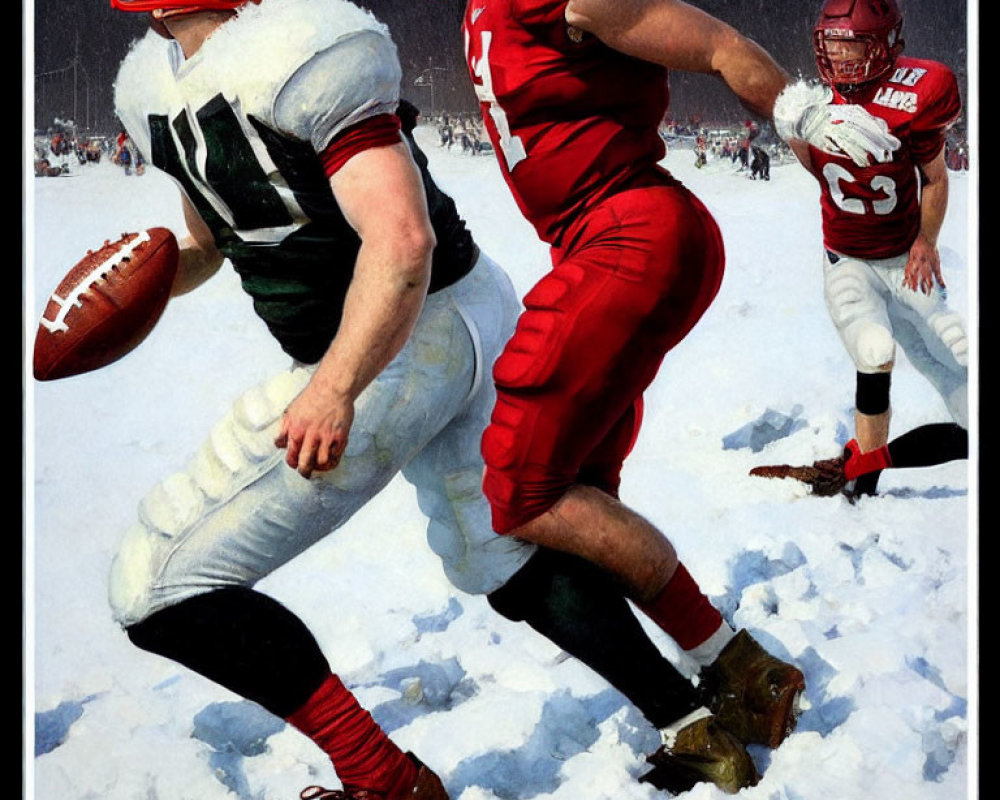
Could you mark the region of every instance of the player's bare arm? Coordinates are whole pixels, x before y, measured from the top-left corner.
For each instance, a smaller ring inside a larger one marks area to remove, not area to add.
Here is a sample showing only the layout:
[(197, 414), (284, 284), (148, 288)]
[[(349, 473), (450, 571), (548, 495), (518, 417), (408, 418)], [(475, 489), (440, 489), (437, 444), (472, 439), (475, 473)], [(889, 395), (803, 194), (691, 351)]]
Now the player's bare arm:
[(217, 273), (224, 260), (222, 253), (217, 249), (210, 231), (187, 197), (182, 195), (183, 212), (188, 234), (179, 240), (180, 252), (178, 271), (171, 289), (171, 296), (175, 297), (192, 291)]
[(797, 138), (831, 151), (845, 153), (860, 165), (888, 159), (899, 144), (880, 121), (858, 108), (834, 109), (829, 105), (830, 95), (820, 87), (808, 87), (801, 81), (793, 83), (785, 72), (765, 50), (724, 22), (680, 0), (569, 0), (565, 14), (568, 25), (590, 32), (618, 51), (670, 68), (715, 75), (722, 79), (747, 108), (764, 116), (774, 116), (778, 133), (787, 141)]
[(592, 33), (610, 46), (625, 53), (669, 68), (716, 75), (726, 83), (747, 107), (764, 116), (771, 116), (775, 98), (789, 81), (788, 76), (766, 51), (728, 25), (695, 7), (677, 0), (571, 0), (565, 10), (568, 24)]
[(941, 287), (945, 286), (941, 270), (937, 241), (947, 211), (949, 185), (943, 150), (929, 163), (921, 165), (920, 170), (923, 178), (920, 199), (921, 226), (919, 234), (910, 249), (903, 283), (912, 290), (930, 294), (936, 281)]
[(354, 227), (362, 241), (344, 307), (340, 328), (305, 390), (290, 405), (283, 418), (277, 445), (288, 449), (286, 461), (304, 476), (335, 468), (345, 448), (353, 419), (354, 402), (367, 385), (384, 369), (405, 344), (422, 309), (430, 275), (431, 255), (436, 242), (429, 220), (422, 181), (405, 144), (368, 149), (354, 156), (329, 181), (346, 219)]

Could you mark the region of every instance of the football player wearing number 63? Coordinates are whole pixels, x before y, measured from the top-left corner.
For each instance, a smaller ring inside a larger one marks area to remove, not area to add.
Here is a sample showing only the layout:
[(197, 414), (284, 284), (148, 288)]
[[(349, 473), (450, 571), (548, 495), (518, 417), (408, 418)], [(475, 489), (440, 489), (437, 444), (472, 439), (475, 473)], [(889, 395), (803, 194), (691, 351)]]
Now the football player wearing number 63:
[[(826, 152), (793, 136), (792, 150), (820, 182), (824, 247), (824, 285), (828, 311), (856, 368), (855, 439), (845, 452), (849, 468), (861, 473), (847, 489), (852, 497), (875, 494), (881, 468), (929, 465), (967, 456), (967, 397), (968, 343), (963, 318), (947, 306), (937, 241), (947, 211), (949, 182), (944, 156), (945, 133), (960, 115), (961, 103), (956, 77), (944, 63), (904, 56), (903, 16), (897, 0), (825, 0), (814, 30), (814, 49), (820, 76), (831, 89), (835, 106), (863, 109), (883, 120), (902, 143), (891, 161), (860, 166), (837, 154)], [(892, 460), (886, 447), (890, 428), (890, 381), (897, 344), (941, 396), (953, 421), (923, 426), (907, 433), (909, 458)]]
[(753, 783), (756, 775), (739, 748), (754, 742), (777, 746), (795, 724), (796, 698), (805, 686), (799, 669), (767, 654), (745, 631), (734, 632), (702, 592), (665, 534), (618, 500), (621, 468), (639, 430), (642, 397), (666, 354), (686, 336), (712, 302), (722, 279), (724, 255), (720, 228), (702, 203), (658, 164), (666, 153), (657, 129), (669, 106), (668, 69), (718, 75), (749, 109), (774, 120), (786, 138), (799, 138), (860, 168), (891, 159), (898, 142), (884, 122), (858, 106), (831, 105), (826, 87), (794, 83), (765, 51), (730, 26), (680, 0), (468, 0), (463, 26), (469, 71), (502, 172), (521, 211), (551, 248), (552, 267), (524, 297), (525, 309), (493, 372), (499, 398), (483, 440), (485, 487), (497, 532), (583, 556), (618, 575), (638, 606), (708, 673), (722, 660), (744, 676), (740, 696), (754, 714), (728, 715), (723, 705), (699, 706), (665, 726), (665, 745), (654, 757), (650, 782), (676, 792), (704, 779), (733, 792)]

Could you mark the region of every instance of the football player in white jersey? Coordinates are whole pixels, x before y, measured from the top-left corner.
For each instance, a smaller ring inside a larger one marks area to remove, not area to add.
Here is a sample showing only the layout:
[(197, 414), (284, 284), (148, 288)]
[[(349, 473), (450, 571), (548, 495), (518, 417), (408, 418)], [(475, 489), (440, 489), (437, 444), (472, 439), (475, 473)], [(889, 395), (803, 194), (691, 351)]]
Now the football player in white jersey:
[[(464, 592), (484, 594), (503, 616), (526, 622), (609, 680), (658, 727), (681, 718), (709, 702), (648, 640), (617, 582), (586, 561), (495, 534), (481, 486), (480, 440), (496, 398), (488, 371), (513, 329), (520, 307), (507, 276), (478, 249), (449, 197), (436, 186), (399, 112), (400, 67), (390, 33), (373, 16), (345, 0), (172, 0), (111, 0), (121, 10), (150, 13), (152, 27), (122, 62), (115, 86), (116, 110), (148, 163), (171, 176), (181, 191), (187, 224), (175, 294), (193, 289), (230, 260), (259, 314), (293, 363), (287, 370), (242, 395), (185, 470), (164, 480), (144, 498), (113, 562), (109, 597), (117, 619), (137, 646), (179, 662), (285, 719), (312, 739), (330, 758), (345, 789), (321, 796), (349, 800), (439, 800), (447, 795), (437, 775), (389, 739), (334, 673), (306, 625), (282, 604), (253, 588), (257, 582), (341, 526), (400, 472), (414, 484), (429, 522), (428, 539), (453, 584)], [(710, 684), (721, 696), (738, 697), (729, 684), (741, 665), (731, 665)]]

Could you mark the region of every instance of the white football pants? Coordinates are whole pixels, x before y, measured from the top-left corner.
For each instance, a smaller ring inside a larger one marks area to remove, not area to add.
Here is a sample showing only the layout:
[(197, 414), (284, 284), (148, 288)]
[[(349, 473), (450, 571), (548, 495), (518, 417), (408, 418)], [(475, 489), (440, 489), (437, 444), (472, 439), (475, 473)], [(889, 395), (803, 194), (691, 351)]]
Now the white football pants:
[(964, 427), (968, 427), (967, 389), (968, 371), (968, 341), (962, 316), (948, 309), (944, 291), (936, 286), (929, 295), (910, 289), (903, 284), (907, 254), (888, 259), (866, 260), (840, 255), (835, 263), (827, 253), (824, 258), (825, 298), (830, 315), (859, 373), (872, 373), (881, 371), (895, 360), (895, 347), (897, 342), (916, 369), (928, 379), (943, 399), (954, 421)]
[(273, 445), (284, 410), (308, 382), (315, 367), (297, 365), (245, 393), (214, 429), (185, 470), (162, 481), (139, 503), (138, 522), (127, 531), (111, 569), (110, 600), (117, 621), (126, 626), (192, 596), (230, 585), (251, 586), (344, 524), (361, 507), (381, 491), (399, 471), (416, 487), (420, 509), (428, 516), (428, 544), (442, 560), (447, 577), (461, 591), (486, 594), (504, 584), (534, 552), (535, 546), (493, 533), (489, 507), (481, 491), (483, 466), (479, 444), (496, 399), (490, 368), (514, 329), (520, 305), (508, 277), (484, 255), (471, 273), (456, 284), (429, 296), (409, 342), (377, 379), (359, 396), (347, 447), (338, 468), (306, 479), (284, 463), (285, 453)]

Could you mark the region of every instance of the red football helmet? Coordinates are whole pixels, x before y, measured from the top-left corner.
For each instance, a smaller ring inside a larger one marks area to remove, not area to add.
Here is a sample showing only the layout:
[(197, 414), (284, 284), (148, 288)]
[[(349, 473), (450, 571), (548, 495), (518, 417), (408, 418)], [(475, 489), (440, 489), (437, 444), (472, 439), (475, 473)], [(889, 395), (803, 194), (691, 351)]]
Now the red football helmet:
[(159, 11), (163, 12), (162, 16), (167, 16), (211, 10), (233, 10), (245, 5), (248, 0), (110, 0), (111, 6), (116, 9), (131, 12), (148, 12)]
[(238, 9), (248, 2), (260, 3), (260, 0), (110, 0), (111, 6), (116, 9), (131, 12), (149, 12), (151, 28), (162, 37), (171, 39), (172, 35), (163, 21), (168, 18), (204, 11), (229, 11)]
[(825, 0), (814, 30), (814, 49), (820, 75), (826, 83), (849, 89), (879, 79), (891, 69), (904, 46), (902, 35), (903, 17), (897, 0)]

